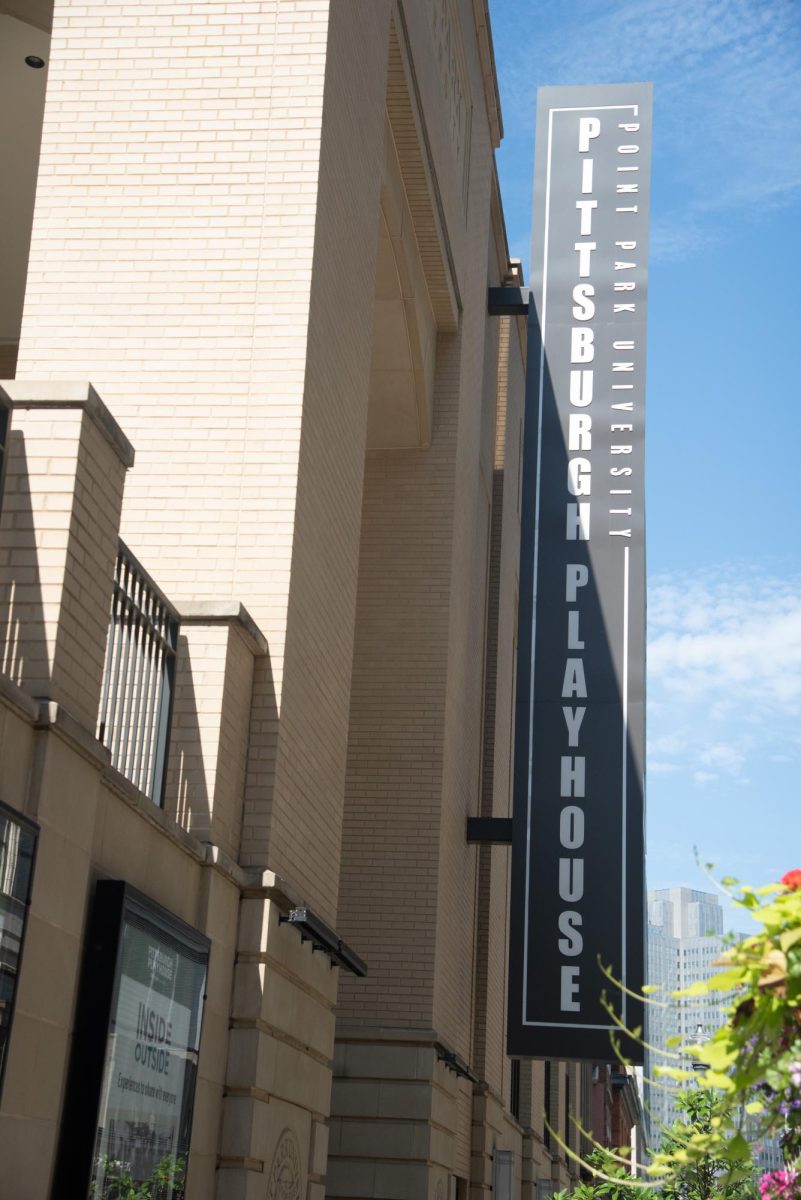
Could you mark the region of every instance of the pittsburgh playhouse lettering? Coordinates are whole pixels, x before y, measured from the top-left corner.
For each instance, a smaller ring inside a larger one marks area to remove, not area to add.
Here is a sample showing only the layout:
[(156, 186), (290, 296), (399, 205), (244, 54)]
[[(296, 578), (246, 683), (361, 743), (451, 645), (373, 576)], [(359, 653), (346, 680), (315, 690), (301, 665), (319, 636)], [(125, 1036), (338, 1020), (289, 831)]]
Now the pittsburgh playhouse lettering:
[[(632, 467), (627, 460), (633, 451), (635, 408), (639, 401), (634, 382), (636, 341), (616, 334), (613, 323), (602, 327), (612, 339), (610, 377), (596, 380), (596, 329), (593, 324), (599, 302), (592, 270), (598, 243), (593, 238), (599, 204), (610, 204), (618, 214), (638, 213), (638, 143), (631, 138), (641, 129), (638, 121), (613, 122), (618, 136), (615, 191), (597, 195), (592, 145), (602, 132), (602, 122), (614, 119), (603, 115), (578, 118), (578, 139), (575, 261), (577, 281), (572, 292), (574, 325), (570, 329), (569, 407), (566, 437), (568, 451), (565, 537), (567, 542), (589, 542), (591, 537), (632, 538)], [(560, 959), (560, 1008), (563, 1013), (582, 1013), (581, 957), (584, 947), (583, 933), (585, 812), (588, 772), (581, 739), (588, 695), (581, 601), (591, 577), (585, 563), (567, 562), (564, 584), (566, 647), (562, 692), (566, 753), (561, 754), (558, 888), (562, 909), (558, 917), (557, 943)], [(610, 282), (612, 315), (637, 314), (637, 240), (622, 237), (614, 242), (614, 279)], [(610, 439), (593, 437), (593, 424), (606, 421)], [(604, 511), (599, 514), (592, 508), (599, 490)], [(602, 482), (594, 490), (593, 481), (600, 473)]]

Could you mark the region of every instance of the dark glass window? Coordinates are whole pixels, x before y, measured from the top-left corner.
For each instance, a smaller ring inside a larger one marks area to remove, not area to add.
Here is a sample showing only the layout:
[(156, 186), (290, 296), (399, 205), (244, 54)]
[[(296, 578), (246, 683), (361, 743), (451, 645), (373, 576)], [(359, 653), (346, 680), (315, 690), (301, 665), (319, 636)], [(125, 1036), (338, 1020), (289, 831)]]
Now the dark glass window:
[(69, 1200), (86, 1195), (94, 1200), (119, 1200), (123, 1196), (158, 1196), (160, 1200), (180, 1200), (184, 1196), (209, 952), (209, 940), (122, 881), (100, 880), (97, 886), (87, 937), (57, 1167), (52, 1200)]
[(545, 1148), (551, 1150), (553, 1139), (549, 1127), (552, 1121), (551, 1098), (551, 1083), (552, 1067), (551, 1060), (546, 1060), (544, 1066), (544, 1092), (543, 1137)]
[(10, 410), (3, 398), (0, 396), (0, 510), (2, 507), (2, 497), (4, 486), (8, 436), (10, 423)]
[(1, 1087), (9, 1040), (20, 960), (30, 894), (36, 838), (36, 829), (4, 807), (0, 807), (0, 1083)]
[(511, 1064), (510, 1112), (512, 1116), (519, 1121), (520, 1113), (520, 1059), (512, 1059)]

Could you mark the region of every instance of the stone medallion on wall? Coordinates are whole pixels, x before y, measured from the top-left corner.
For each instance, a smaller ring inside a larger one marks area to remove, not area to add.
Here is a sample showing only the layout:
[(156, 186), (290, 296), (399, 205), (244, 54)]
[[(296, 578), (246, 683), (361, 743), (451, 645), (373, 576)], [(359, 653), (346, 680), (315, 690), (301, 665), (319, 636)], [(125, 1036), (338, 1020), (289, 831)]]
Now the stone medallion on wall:
[(301, 1172), (299, 1146), (296, 1136), (290, 1129), (285, 1129), (279, 1139), (270, 1170), (267, 1200), (301, 1200)]

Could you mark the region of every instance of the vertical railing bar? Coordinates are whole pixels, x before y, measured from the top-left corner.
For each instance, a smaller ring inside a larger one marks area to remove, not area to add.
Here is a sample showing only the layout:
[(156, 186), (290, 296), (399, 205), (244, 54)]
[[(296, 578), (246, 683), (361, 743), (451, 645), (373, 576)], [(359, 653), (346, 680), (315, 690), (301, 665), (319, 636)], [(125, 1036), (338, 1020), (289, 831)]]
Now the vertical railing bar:
[[(161, 663), (163, 650), (160, 637), (154, 639), (151, 694), (148, 715), (148, 728), (145, 749), (147, 768), (143, 789), (152, 799), (153, 781), (154, 747), (157, 734), (157, 716), (159, 699), (161, 687)], [(154, 599), (154, 626), (158, 632), (157, 624), (161, 611), (161, 605)]]
[(120, 772), (127, 775), (126, 769), (127, 747), (127, 724), (129, 715), (130, 683), (131, 666), (135, 656), (135, 639), (137, 615), (136, 584), (136, 576), (134, 571), (129, 579), (128, 598), (129, 603), (126, 622), (126, 649), (119, 701), (120, 706), (117, 726), (118, 736), (118, 747), (115, 765)]
[(137, 573), (134, 577), (133, 588), (133, 653), (131, 663), (131, 677), (127, 690), (127, 702), (125, 718), (125, 731), (122, 737), (125, 747), (125, 773), (131, 780), (131, 763), (133, 759), (133, 746), (137, 731), (134, 718), (134, 697), (137, 690), (137, 680), (140, 656), (139, 649), (140, 638), (143, 633), (141, 626), (141, 608), (145, 585), (144, 581)]
[(159, 695), (161, 697), (162, 681), (161, 663), (163, 651), (161, 631), (158, 627), (162, 620), (163, 606), (156, 595), (153, 599), (151, 616), (152, 642), (151, 687), (150, 706), (147, 712), (147, 737), (145, 741), (145, 749), (147, 760), (146, 780), (143, 789), (152, 800), (153, 796), (153, 760), (155, 760), (156, 740), (158, 735), (157, 720)]
[(154, 611), (154, 622), (157, 638), (158, 651), (156, 661), (156, 676), (157, 684), (154, 690), (154, 700), (152, 734), (149, 744), (150, 764), (148, 794), (154, 803), (159, 803), (157, 787), (158, 782), (161, 728), (161, 717), (164, 695), (165, 648), (163, 633), (165, 613), (162, 605), (158, 605)]
[[(120, 763), (125, 760), (122, 752), (122, 736), (128, 686), (128, 677), (134, 615), (134, 604), (131, 598), (134, 589), (129, 585), (126, 589), (129, 601), (127, 608), (124, 635), (125, 648), (120, 691), (119, 695), (120, 709), (120, 715), (116, 727), (115, 745), (112, 749), (112, 758), (116, 768), (120, 770)], [(126, 580), (130, 580), (133, 568), (129, 568)]]
[(122, 555), (118, 553), (115, 570), (115, 579), (112, 599), (111, 618), (106, 668), (104, 672), (102, 709), (102, 726), (99, 739), (106, 745), (106, 733), (111, 727), (111, 720), (109, 708), (113, 704), (116, 691), (112, 682), (116, 657), (118, 653), (120, 615), (124, 599), (121, 585)]
[(166, 783), (167, 756), (174, 695), (177, 639), (180, 626), (178, 615), (126, 546), (120, 541), (109, 616), (109, 630), (100, 706), (99, 737), (109, 748), (113, 765), (157, 804), (162, 805)]
[[(108, 713), (110, 698), (111, 682), (115, 651), (120, 603), (120, 590), (118, 580), (115, 576), (110, 611), (110, 619), (106, 653), (106, 661), (104, 669), (100, 710), (100, 719), (98, 736), (101, 743), (105, 743), (105, 732), (108, 727)], [(117, 565), (117, 576), (119, 569), (119, 555)]]
[(134, 579), (129, 564), (126, 582), (126, 608), (123, 629), (123, 653), (118, 700), (118, 713), (115, 725), (115, 745), (112, 751), (114, 764), (117, 769), (124, 773), (125, 752), (124, 735), (128, 693), (128, 681), (135, 614)]
[[(151, 702), (153, 687), (152, 683), (155, 642), (152, 636), (149, 636), (144, 669), (144, 701), (142, 709), (141, 734), (137, 750), (136, 767), (135, 766), (137, 787), (141, 785), (143, 768), (147, 762), (145, 750), (149, 743), (150, 715), (152, 706)], [(155, 600), (151, 593), (149, 602), (151, 609)], [(140, 790), (147, 790), (142, 786)]]
[(177, 624), (165, 612), (165, 624), (168, 635), (164, 649), (163, 673), (159, 707), (157, 740), (154, 750), (154, 766), (152, 799), (159, 807), (163, 805), (166, 776), (166, 762), (172, 714), (175, 674), (175, 652), (172, 645), (177, 641)]
[(149, 766), (148, 775), (147, 793), (155, 803), (155, 784), (158, 766), (159, 740), (159, 725), (161, 708), (164, 673), (164, 647), (160, 642), (157, 649), (156, 666), (156, 674), (157, 683), (153, 693), (153, 704), (151, 718), (151, 735), (148, 745)]
[(115, 648), (116, 658), (114, 666), (114, 680), (111, 692), (112, 700), (108, 723), (109, 736), (106, 744), (112, 753), (112, 762), (115, 761), (112, 746), (116, 724), (116, 715), (120, 686), (119, 682), (123, 651), (124, 622), (127, 603), (127, 597), (125, 584), (126, 580), (127, 565), (121, 555), (120, 562), (120, 604), (118, 618), (117, 634), (115, 640)]

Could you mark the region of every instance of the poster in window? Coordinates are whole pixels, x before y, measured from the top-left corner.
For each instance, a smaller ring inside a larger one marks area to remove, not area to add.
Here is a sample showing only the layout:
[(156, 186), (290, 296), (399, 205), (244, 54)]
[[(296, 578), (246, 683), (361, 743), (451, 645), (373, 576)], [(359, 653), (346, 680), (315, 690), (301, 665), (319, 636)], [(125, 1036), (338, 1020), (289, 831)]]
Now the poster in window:
[(115, 1200), (128, 1194), (182, 1200), (185, 1190), (209, 950), (207, 939), (121, 881), (100, 881), (98, 887), (87, 939), (53, 1198), (84, 1195), (94, 1200)]

